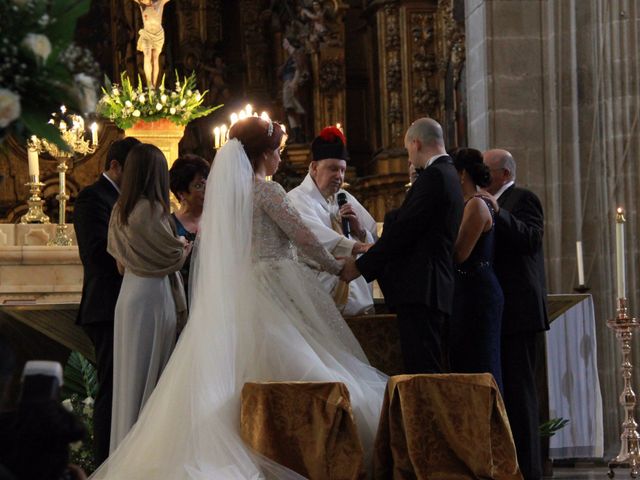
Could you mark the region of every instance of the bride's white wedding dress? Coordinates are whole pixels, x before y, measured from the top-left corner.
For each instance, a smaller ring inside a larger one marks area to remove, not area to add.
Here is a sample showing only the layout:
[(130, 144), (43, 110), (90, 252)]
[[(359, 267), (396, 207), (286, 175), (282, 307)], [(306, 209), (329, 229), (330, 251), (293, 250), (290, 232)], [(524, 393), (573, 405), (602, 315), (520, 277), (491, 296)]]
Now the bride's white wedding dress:
[(131, 432), (92, 478), (137, 480), (302, 478), (290, 470), (257, 456), (244, 444), (239, 433), (240, 392), (246, 381), (338, 381), (347, 384), (359, 433), (366, 452), (371, 453), (387, 377), (370, 366), (359, 344), (312, 272), (296, 260), (296, 247), (328, 271), (338, 273), (341, 266), (318, 242), (305, 226), (280, 185), (274, 182), (254, 182), (252, 168), (240, 143), (235, 139), (228, 142), (218, 153), (207, 183), (205, 205), (192, 267), (191, 311), (188, 323), (156, 388)]

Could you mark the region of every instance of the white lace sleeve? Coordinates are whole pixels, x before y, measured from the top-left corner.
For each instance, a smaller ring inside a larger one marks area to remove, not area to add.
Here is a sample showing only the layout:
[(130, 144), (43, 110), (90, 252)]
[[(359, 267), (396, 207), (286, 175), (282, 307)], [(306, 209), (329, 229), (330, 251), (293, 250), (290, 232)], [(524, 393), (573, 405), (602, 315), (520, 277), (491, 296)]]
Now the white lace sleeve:
[(266, 213), (285, 233), (293, 243), (303, 254), (319, 264), (323, 270), (336, 275), (340, 273), (342, 266), (319, 242), (313, 233), (304, 223), (299, 213), (287, 197), (285, 192), (281, 185), (275, 182), (265, 182), (256, 189), (256, 195), (254, 199)]

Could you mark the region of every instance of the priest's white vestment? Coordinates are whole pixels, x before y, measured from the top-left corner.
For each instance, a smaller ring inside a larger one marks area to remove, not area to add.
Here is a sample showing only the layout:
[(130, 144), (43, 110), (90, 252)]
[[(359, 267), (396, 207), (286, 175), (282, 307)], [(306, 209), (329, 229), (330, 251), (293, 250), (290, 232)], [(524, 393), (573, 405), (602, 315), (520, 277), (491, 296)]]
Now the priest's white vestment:
[[(339, 218), (339, 209), (336, 199), (337, 195), (325, 200), (309, 173), (302, 183), (287, 194), (289, 198), (300, 213), (305, 223), (313, 232), (324, 247), (336, 257), (345, 257), (351, 255), (353, 247), (357, 240), (352, 237), (348, 238), (332, 229), (332, 215)], [(362, 276), (349, 283), (349, 293), (347, 303), (341, 310), (344, 315), (355, 315), (372, 312), (373, 308), (372, 288)], [(345, 193), (349, 204), (351, 204), (367, 237), (361, 240), (367, 243), (371, 243), (377, 241), (377, 225), (375, 220), (359, 202), (348, 192), (340, 189), (339, 193)], [(339, 282), (339, 277), (326, 272), (318, 270), (316, 265), (310, 260), (300, 255), (300, 259), (315, 270), (321, 283), (332, 295)]]

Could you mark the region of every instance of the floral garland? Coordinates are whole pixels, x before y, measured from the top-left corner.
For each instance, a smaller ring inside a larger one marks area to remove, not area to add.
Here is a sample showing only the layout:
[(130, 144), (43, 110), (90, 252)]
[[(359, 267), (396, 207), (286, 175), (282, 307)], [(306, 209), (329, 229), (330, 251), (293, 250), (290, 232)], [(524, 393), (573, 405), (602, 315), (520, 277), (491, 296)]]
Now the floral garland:
[[(95, 63), (83, 53), (85, 61), (80, 67), (72, 65), (73, 51), (72, 43), (77, 19), (89, 11), (90, 0), (2, 0), (0, 4), (0, 140), (11, 131), (26, 139), (31, 133), (64, 147), (58, 130), (48, 123), (51, 112), (57, 111), (61, 103), (78, 112), (92, 112), (95, 107), (97, 81), (91, 73), (95, 74)], [(84, 72), (84, 65), (92, 65), (94, 72)]]
[(135, 89), (127, 76), (124, 72), (121, 76), (120, 85), (114, 84), (102, 89), (104, 95), (98, 105), (98, 113), (111, 120), (121, 129), (128, 129), (141, 120), (150, 122), (162, 119), (166, 119), (178, 125), (185, 125), (197, 118), (207, 115), (217, 109), (220, 106), (208, 107), (202, 106), (206, 92), (200, 93), (196, 88), (196, 80), (195, 73), (181, 79), (176, 73), (175, 89), (171, 90), (165, 88), (165, 77), (163, 76), (161, 84), (157, 90), (149, 87), (143, 88), (140, 77), (138, 77), (138, 84)]

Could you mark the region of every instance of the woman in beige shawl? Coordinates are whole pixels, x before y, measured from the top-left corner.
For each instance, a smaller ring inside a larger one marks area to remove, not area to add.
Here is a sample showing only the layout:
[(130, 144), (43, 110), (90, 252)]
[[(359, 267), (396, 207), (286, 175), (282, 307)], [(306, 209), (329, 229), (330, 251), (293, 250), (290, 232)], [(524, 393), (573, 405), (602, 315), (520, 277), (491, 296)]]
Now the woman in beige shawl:
[(169, 204), (169, 177), (166, 159), (158, 148), (149, 144), (140, 144), (132, 149), (125, 164), (120, 198), (114, 207), (109, 224), (108, 251), (118, 262), (118, 266), (124, 276), (115, 311), (114, 350), (114, 377), (110, 451), (114, 450), (136, 421), (139, 414), (154, 388), (172, 352), (175, 342), (177, 325), (186, 318), (186, 301), (179, 272), (192, 245), (182, 237), (177, 237), (170, 219)]

